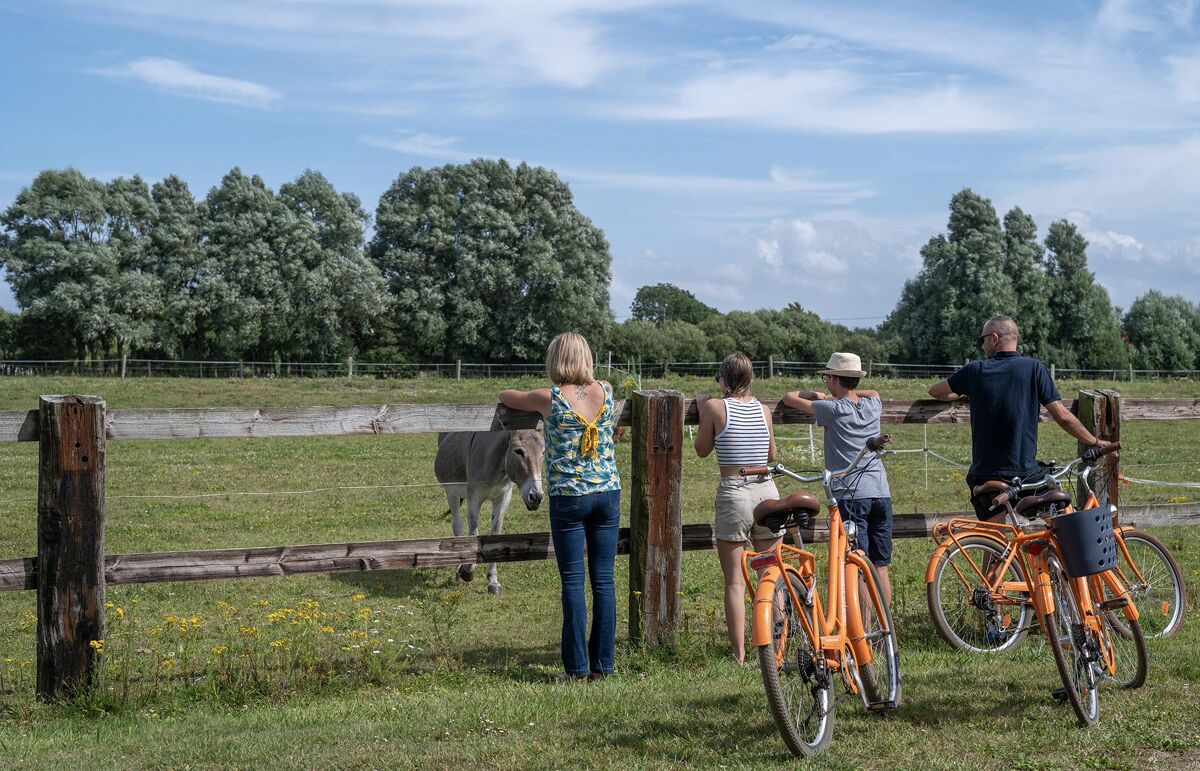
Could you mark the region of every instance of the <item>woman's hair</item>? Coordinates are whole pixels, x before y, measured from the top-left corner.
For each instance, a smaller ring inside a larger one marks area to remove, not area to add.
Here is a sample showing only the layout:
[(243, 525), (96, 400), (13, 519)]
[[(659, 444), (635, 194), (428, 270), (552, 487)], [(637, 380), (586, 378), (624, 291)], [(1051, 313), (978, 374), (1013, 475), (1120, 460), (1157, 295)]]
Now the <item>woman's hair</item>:
[(752, 364), (746, 355), (739, 352), (736, 352), (727, 356), (722, 362), (719, 369), (719, 374), (726, 389), (734, 396), (742, 396), (748, 394), (754, 378), (754, 372)]
[(546, 376), (557, 385), (586, 385), (594, 381), (594, 367), (592, 351), (586, 339), (576, 332), (565, 332), (556, 336), (550, 343), (547, 350), (545, 365)]

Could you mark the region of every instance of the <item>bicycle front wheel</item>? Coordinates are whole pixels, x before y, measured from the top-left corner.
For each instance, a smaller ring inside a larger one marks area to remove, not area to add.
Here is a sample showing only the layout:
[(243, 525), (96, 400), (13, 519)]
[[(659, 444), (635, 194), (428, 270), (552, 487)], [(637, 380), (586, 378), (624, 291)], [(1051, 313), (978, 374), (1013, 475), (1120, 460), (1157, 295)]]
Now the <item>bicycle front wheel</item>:
[(1083, 728), (1093, 726), (1099, 721), (1099, 706), (1093, 662), (1099, 646), (1084, 624), (1083, 615), (1070, 585), (1069, 578), (1056, 559), (1049, 560), (1048, 570), (1054, 610), (1043, 617), (1047, 639), (1064, 686), (1065, 694)]
[(833, 731), (835, 700), (831, 689), (832, 678), (823, 658), (804, 629), (799, 616), (803, 613), (812, 627), (813, 617), (811, 608), (795, 604), (784, 580), (789, 581), (798, 598), (806, 594), (800, 578), (794, 571), (785, 570), (770, 590), (770, 596), (756, 597), (755, 603), (771, 601), (771, 643), (758, 647), (758, 660), (771, 713), (787, 747), (795, 756), (806, 757), (824, 752), (830, 745)]
[(1031, 624), (1033, 613), (1028, 601), (1028, 583), (1021, 563), (1014, 559), (1005, 570), (992, 580), (993, 592), (980, 577), (980, 573), (998, 573), (1007, 549), (994, 539), (981, 536), (967, 536), (950, 545), (937, 561), (932, 580), (927, 586), (927, 601), (932, 621), (940, 636), (955, 649), (972, 653), (993, 653), (1010, 650), (1023, 639)]
[[(1131, 530), (1122, 535), (1130, 560), (1126, 559), (1124, 552), (1118, 547), (1118, 574), (1126, 584), (1131, 598), (1137, 607), (1143, 632), (1149, 638), (1173, 636), (1180, 628), (1186, 609), (1186, 594), (1181, 570), (1170, 551), (1159, 539), (1141, 530)], [(1128, 624), (1120, 610), (1109, 613), (1114, 627), (1125, 636), (1129, 637)], [(1137, 573), (1132, 569), (1137, 566)]]
[(897, 638), (889, 607), (883, 595), (876, 567), (868, 563), (869, 572), (862, 575), (858, 592), (864, 640), (869, 647), (871, 658), (870, 663), (856, 663), (865, 698), (871, 711), (889, 712), (899, 707), (901, 694), (900, 667)]

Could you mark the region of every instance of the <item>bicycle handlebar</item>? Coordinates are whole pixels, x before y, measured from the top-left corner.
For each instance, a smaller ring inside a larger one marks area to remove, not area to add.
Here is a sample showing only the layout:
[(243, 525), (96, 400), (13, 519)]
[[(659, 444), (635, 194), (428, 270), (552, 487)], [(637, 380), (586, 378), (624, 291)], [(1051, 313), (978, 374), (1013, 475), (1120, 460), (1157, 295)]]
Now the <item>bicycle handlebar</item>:
[(1047, 473), (1035, 479), (1027, 480), (1014, 479), (1008, 488), (993, 499), (990, 509), (994, 510), (1010, 502), (1020, 493), (1051, 485), (1061, 487), (1059, 480), (1064, 476), (1070, 473), (1077, 465), (1082, 464), (1089, 467), (1099, 459), (1122, 448), (1120, 442), (1114, 442), (1100, 448), (1092, 447), (1085, 451), (1078, 457), (1055, 472)]
[(783, 474), (799, 481), (804, 482), (822, 481), (827, 473), (831, 479), (847, 475), (859, 466), (865, 456), (869, 455), (883, 455), (887, 452), (882, 449), (891, 439), (890, 434), (883, 434), (869, 440), (850, 465), (844, 469), (834, 472), (824, 472), (811, 476), (806, 476), (795, 473), (778, 463), (772, 466), (752, 466), (739, 468), (739, 476), (743, 477), (750, 476), (772, 474)]

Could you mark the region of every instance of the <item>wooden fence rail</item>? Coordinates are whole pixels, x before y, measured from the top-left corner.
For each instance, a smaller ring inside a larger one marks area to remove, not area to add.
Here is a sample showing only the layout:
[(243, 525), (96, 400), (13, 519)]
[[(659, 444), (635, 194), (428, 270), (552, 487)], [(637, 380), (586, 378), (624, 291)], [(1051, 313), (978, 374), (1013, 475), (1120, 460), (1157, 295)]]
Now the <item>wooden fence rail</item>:
[[(104, 430), (108, 441), (216, 438), (342, 436), (489, 430), (497, 420), (506, 428), (535, 428), (540, 419), (536, 414), (519, 412), (488, 404), (401, 404), (336, 407), (294, 407), (251, 409), (219, 408), (189, 409), (128, 409), (107, 411)], [(882, 423), (969, 423), (969, 405), (964, 401), (950, 403), (931, 400), (902, 401), (884, 401)], [(1200, 420), (1200, 399), (1122, 399), (1123, 420)], [(38, 411), (0, 411), (0, 442), (38, 441)], [(781, 406), (778, 400), (763, 400), (773, 411), (775, 424), (812, 424), (812, 416)], [(632, 426), (632, 412), (628, 399), (617, 402), (618, 426)], [(696, 425), (699, 419), (694, 399), (683, 400), (684, 425)], [(1074, 400), (1067, 405), (1077, 412)]]
[[(0, 561), (0, 591), (38, 589), (38, 696), (50, 700), (90, 685), (97, 658), (89, 643), (104, 636), (105, 585), (407, 568), (437, 565), (549, 559), (553, 554), (548, 533), (141, 554), (106, 555), (104, 551), (104, 451), (107, 440), (342, 436), (536, 427), (541, 417), (492, 405), (393, 405), (259, 409), (139, 409), (108, 411), (99, 397), (45, 396), (36, 411), (0, 412), (0, 441), (39, 441), (38, 556)], [(678, 595), (682, 551), (713, 548), (710, 525), (680, 525), (682, 425), (697, 423), (696, 403), (676, 392), (648, 391), (618, 405), (619, 425), (632, 425), (634, 450), (630, 481), (631, 528), (622, 532), (620, 550), (630, 554), (630, 634), (653, 644), (673, 644), (680, 619)], [(1097, 436), (1118, 440), (1122, 420), (1200, 420), (1200, 400), (1122, 400), (1116, 392), (1082, 391), (1071, 406)], [(967, 402), (885, 401), (883, 423), (961, 423), (970, 420)], [(1200, 510), (1159, 506), (1125, 510), (1125, 518), (1145, 524), (1200, 523)], [(926, 537), (934, 524), (955, 514), (897, 516), (896, 537)], [(769, 401), (776, 423), (810, 423), (812, 418)], [(824, 541), (828, 533), (821, 527), (804, 532), (807, 541)], [(1116, 502), (1116, 455), (1112, 456), (1110, 499)]]
[[(549, 532), (490, 535), (386, 541), (107, 555), (104, 571), (106, 586), (149, 583), (409, 569), (473, 563), (538, 561), (554, 559), (554, 552)], [(1122, 507), (1121, 522), (1146, 527), (1200, 524), (1200, 506), (1193, 503)], [(955, 517), (974, 517), (973, 511), (898, 515), (894, 519), (894, 538), (929, 538), (935, 525)], [(0, 560), (0, 592), (37, 589), (37, 559), (27, 558)], [(682, 552), (715, 549), (711, 524), (685, 524), (676, 532)], [(799, 530), (805, 543), (823, 543), (829, 541), (826, 521)], [(617, 554), (631, 553), (630, 528), (620, 528)]]

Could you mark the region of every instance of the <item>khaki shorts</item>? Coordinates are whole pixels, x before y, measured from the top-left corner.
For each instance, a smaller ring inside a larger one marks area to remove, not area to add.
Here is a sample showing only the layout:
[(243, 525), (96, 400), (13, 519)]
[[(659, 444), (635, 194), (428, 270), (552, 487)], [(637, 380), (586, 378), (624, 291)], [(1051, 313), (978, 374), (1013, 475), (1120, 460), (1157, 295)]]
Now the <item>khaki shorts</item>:
[(765, 540), (782, 536), (783, 530), (777, 532), (754, 524), (753, 513), (755, 507), (763, 500), (780, 498), (775, 482), (769, 479), (722, 476), (719, 481), (715, 499), (715, 511), (714, 534), (717, 539), (732, 542), (746, 542), (754, 540)]

